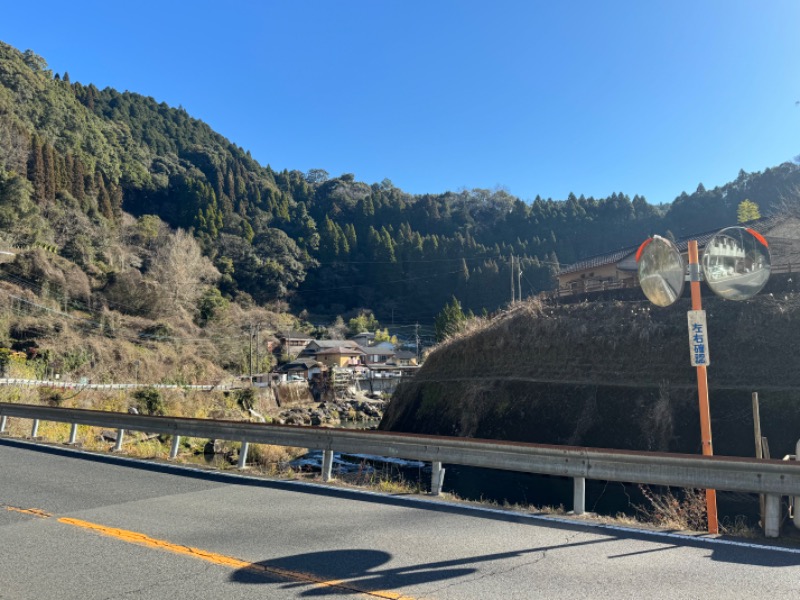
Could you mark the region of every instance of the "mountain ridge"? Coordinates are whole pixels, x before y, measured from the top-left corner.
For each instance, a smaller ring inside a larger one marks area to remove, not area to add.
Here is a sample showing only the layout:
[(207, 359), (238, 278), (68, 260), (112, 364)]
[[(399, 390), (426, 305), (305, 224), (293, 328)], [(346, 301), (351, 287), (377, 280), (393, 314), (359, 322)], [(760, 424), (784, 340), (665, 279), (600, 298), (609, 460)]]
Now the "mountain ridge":
[[(51, 248), (73, 267), (57, 266), (45, 253), (6, 263), (6, 274), (58, 292), (58, 302), (82, 301), (97, 310), (155, 322), (172, 319), (171, 330), (201, 334), (227, 311), (265, 309), (273, 315), (289, 311), (318, 326), (320, 335), (362, 312), (373, 312), (384, 327), (422, 325), (423, 332), (431, 332), (435, 316), (454, 295), (468, 312), (492, 312), (508, 303), (510, 279), (520, 270), (518, 295), (531, 296), (551, 288), (558, 266), (640, 241), (652, 233), (680, 235), (736, 222), (736, 208), (744, 198), (756, 202), (764, 215), (794, 208), (800, 193), (800, 168), (789, 162), (757, 174), (741, 171), (737, 179), (721, 187), (681, 195), (670, 205), (651, 206), (644, 197), (617, 193), (598, 199), (570, 194), (564, 201), (538, 198), (528, 203), (499, 188), (410, 195), (387, 180), (369, 185), (348, 172), (334, 178), (322, 169), (277, 172), (256, 162), (249, 153), (188, 113), (147, 96), (71, 81), (67, 73), (54, 75), (43, 58), (0, 42), (0, 238), (8, 245)], [(271, 322), (291, 322), (288, 318), (269, 317)]]

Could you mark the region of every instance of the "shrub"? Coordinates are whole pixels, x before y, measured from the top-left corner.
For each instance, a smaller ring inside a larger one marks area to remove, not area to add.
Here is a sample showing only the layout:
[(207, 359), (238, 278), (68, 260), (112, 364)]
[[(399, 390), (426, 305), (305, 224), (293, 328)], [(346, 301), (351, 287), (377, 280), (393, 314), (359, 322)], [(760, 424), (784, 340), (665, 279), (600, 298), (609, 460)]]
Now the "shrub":
[(49, 404), (50, 406), (59, 407), (64, 402), (64, 397), (61, 392), (49, 387), (39, 387), (38, 392), (40, 400), (43, 403)]
[(216, 317), (220, 312), (225, 310), (230, 303), (225, 299), (217, 288), (211, 288), (206, 290), (197, 302), (198, 313), (197, 318), (197, 323), (204, 327), (208, 322)]
[(253, 388), (244, 388), (235, 391), (236, 404), (240, 406), (242, 410), (247, 411), (254, 407), (255, 396), (255, 392)]
[(172, 329), (169, 325), (162, 323), (158, 323), (154, 325), (146, 327), (140, 332), (139, 337), (145, 339), (156, 341), (173, 337), (174, 333)]
[(7, 368), (10, 363), (11, 359), (11, 350), (8, 348), (0, 348), (0, 375), (6, 376)]
[(140, 412), (155, 416), (162, 416), (165, 414), (162, 396), (160, 392), (154, 388), (144, 388), (134, 392), (133, 397), (137, 402), (137, 407)]

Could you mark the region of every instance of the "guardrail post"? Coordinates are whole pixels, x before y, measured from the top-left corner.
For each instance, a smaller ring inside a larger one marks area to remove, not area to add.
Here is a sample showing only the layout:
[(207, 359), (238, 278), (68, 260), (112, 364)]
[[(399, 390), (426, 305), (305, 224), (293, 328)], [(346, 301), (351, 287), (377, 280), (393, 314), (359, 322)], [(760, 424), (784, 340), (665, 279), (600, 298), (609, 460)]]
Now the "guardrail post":
[(72, 423), (71, 425), (70, 436), (67, 445), (75, 445), (76, 443), (77, 437), (78, 423)]
[(766, 494), (764, 530), (765, 537), (770, 538), (779, 538), (781, 515), (781, 496), (776, 494)]
[(180, 440), (180, 435), (174, 435), (172, 441), (170, 453), (169, 455), (169, 459), (172, 460), (176, 459), (178, 452)]
[(33, 422), (31, 434), (30, 438), (34, 439), (37, 437), (38, 433), (39, 423), (39, 419), (34, 419)]
[(6, 434), (5, 430), (7, 425), (7, 417), (6, 415), (2, 415), (1, 417), (0, 415), (0, 434)]
[(118, 452), (122, 450), (122, 447), (125, 433), (124, 429), (120, 428), (117, 433), (117, 439), (115, 444), (113, 448), (112, 447), (112, 452)]
[(443, 468), (441, 462), (432, 462), (431, 489), (431, 495), (438, 496), (441, 494), (446, 469)]
[(249, 442), (242, 440), (238, 464), (238, 469), (246, 469), (246, 461), (249, 448)]
[[(800, 528), (800, 496), (794, 496), (793, 505), (793, 522), (796, 528)], [(796, 447), (795, 460), (800, 462), (800, 440), (797, 441)], [(0, 426), (0, 432), (2, 432), (2, 426)]]
[(331, 480), (332, 476), (333, 454), (333, 450), (323, 450), (323, 455), (322, 470), (321, 474), (323, 482), (327, 482)]
[(575, 477), (573, 480), (573, 487), (574, 491), (573, 498), (573, 513), (576, 515), (583, 515), (585, 512), (585, 477)]

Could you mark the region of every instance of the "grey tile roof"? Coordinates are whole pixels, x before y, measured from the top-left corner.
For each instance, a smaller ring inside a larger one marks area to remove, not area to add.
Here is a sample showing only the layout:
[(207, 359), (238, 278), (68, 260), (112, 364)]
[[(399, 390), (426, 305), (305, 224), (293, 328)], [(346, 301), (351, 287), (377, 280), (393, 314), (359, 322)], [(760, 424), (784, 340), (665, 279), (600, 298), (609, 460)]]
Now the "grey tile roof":
[(610, 264), (614, 264), (638, 250), (638, 246), (631, 246), (608, 253), (593, 256), (565, 267), (559, 271), (559, 275), (572, 273)]
[(326, 355), (360, 355), (365, 353), (361, 349), (357, 347), (345, 346), (337, 346), (335, 347), (327, 348), (316, 353), (317, 356)]
[(302, 369), (306, 370), (321, 365), (315, 358), (299, 358), (283, 365), (276, 370), (283, 372), (290, 370)]
[(353, 348), (358, 347), (357, 343), (351, 340), (313, 340), (313, 344), (314, 343), (323, 349), (341, 347)]
[[(630, 246), (607, 253), (593, 256), (565, 267), (559, 271), (559, 275), (582, 271), (619, 262), (638, 251), (639, 245)], [(676, 247), (682, 253), (687, 251), (689, 241), (697, 239), (699, 248), (703, 248), (717, 232), (724, 228), (717, 228), (712, 230), (690, 234), (676, 240)], [(771, 216), (747, 223), (742, 225), (764, 235), (785, 218), (778, 216)]]

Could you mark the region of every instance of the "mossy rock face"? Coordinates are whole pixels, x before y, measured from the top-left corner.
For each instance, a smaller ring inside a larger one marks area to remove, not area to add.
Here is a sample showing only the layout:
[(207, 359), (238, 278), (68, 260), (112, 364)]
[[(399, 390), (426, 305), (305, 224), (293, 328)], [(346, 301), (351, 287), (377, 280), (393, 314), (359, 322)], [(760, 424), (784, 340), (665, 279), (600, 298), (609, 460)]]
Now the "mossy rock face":
[[(686, 304), (682, 302), (667, 309), (656, 309), (647, 303), (616, 301), (557, 306), (528, 303), (436, 349), (411, 382), (401, 385), (389, 404), (380, 428), (386, 430), (593, 447), (695, 453), (700, 452), (699, 415), (695, 369), (690, 366)], [(760, 392), (763, 435), (769, 437), (773, 458), (793, 453), (800, 432), (800, 361), (792, 349), (800, 337), (800, 295), (788, 293), (776, 297), (765, 295), (739, 304), (709, 297), (705, 302), (708, 320), (711, 363), (708, 373), (715, 454), (753, 456), (754, 450), (751, 392)]]

